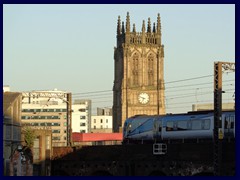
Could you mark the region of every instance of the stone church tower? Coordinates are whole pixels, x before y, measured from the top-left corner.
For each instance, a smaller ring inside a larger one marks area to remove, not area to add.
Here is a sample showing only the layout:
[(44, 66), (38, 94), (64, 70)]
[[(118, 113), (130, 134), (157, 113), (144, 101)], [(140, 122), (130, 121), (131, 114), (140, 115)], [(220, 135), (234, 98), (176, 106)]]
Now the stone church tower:
[(143, 20), (141, 32), (136, 32), (135, 23), (130, 31), (130, 18), (129, 13), (127, 13), (126, 24), (120, 20), (120, 16), (118, 17), (117, 30), (117, 45), (114, 49), (114, 70), (113, 103), (113, 132), (121, 132), (123, 127), (124, 121), (129, 117), (136, 115), (143, 114), (152, 115), (165, 114), (164, 84), (164, 47), (161, 42), (161, 29), (160, 14), (158, 14), (157, 23), (153, 23), (153, 29), (151, 26), (150, 18), (148, 18), (147, 28), (145, 28), (145, 21)]

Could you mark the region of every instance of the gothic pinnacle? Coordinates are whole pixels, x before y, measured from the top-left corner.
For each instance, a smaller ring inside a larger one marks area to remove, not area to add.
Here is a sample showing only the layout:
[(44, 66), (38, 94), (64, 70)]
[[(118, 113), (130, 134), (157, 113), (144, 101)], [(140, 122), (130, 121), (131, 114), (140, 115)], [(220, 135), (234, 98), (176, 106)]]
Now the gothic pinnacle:
[(160, 17), (160, 13), (158, 13), (157, 22), (157, 33), (161, 33), (161, 24)]
[(151, 33), (151, 22), (149, 17), (148, 19), (148, 23), (147, 32), (150, 33)]
[(120, 16), (118, 16), (118, 20), (117, 29), (117, 35), (120, 35), (121, 33), (121, 23)]
[(142, 27), (142, 32), (145, 32), (145, 20), (143, 20)]
[(127, 12), (126, 23), (126, 31), (127, 33), (130, 32), (130, 19), (129, 12)]
[(123, 35), (125, 33), (124, 24), (124, 22), (122, 22), (122, 29), (121, 30)]
[(133, 25), (133, 32), (135, 33), (136, 32), (135, 23)]
[(153, 23), (153, 33), (157, 32), (156, 31), (155, 27), (155, 23)]

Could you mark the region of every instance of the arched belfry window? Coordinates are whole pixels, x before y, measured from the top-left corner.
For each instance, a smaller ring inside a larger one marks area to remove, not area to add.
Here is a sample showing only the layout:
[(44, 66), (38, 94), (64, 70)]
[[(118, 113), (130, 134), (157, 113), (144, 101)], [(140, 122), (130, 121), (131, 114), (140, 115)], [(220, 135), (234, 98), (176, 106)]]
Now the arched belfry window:
[(154, 83), (154, 56), (151, 54), (150, 54), (147, 59), (148, 61), (148, 72), (147, 70), (148, 74), (148, 85), (153, 85)]
[(139, 72), (139, 57), (137, 53), (136, 52), (133, 56), (132, 63), (132, 83), (134, 86), (138, 85), (139, 74), (138, 70)]

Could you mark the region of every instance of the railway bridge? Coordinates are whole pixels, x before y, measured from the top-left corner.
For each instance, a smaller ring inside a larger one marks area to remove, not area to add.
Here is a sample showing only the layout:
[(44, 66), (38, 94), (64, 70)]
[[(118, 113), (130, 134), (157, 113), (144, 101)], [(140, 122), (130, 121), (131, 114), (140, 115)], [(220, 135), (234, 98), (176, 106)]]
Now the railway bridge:
[[(59, 175), (60, 176), (213, 176), (214, 174), (214, 147), (213, 143), (203, 143), (180, 143), (168, 144), (165, 153), (159, 154), (153, 154), (153, 144), (123, 145), (97, 146), (89, 146), (78, 148), (73, 148), (72, 152), (61, 157), (55, 158), (52, 162), (52, 175), (55, 176)], [(235, 142), (223, 142), (222, 151), (222, 159), (220, 167), (221, 169), (221, 175), (227, 176), (231, 176), (235, 175)]]

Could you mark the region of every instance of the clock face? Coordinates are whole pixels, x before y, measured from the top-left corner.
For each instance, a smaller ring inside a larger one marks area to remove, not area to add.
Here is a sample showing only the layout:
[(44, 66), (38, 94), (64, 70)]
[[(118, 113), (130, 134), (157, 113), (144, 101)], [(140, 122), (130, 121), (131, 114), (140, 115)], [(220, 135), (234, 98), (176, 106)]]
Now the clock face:
[(149, 95), (146, 93), (140, 93), (138, 97), (138, 99), (141, 104), (145, 104), (149, 102)]

